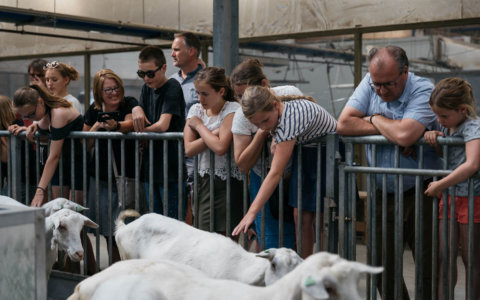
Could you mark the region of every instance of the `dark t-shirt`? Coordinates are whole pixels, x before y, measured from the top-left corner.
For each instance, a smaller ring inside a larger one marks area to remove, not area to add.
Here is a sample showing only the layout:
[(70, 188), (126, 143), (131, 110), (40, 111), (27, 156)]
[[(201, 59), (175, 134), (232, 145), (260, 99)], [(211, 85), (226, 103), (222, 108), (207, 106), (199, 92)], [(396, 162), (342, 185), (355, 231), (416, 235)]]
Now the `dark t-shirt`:
[[(125, 167), (126, 177), (135, 178), (135, 141), (127, 139), (125, 142)], [(108, 154), (108, 140), (104, 139), (100, 139), (99, 142), (99, 174), (101, 180), (108, 181), (108, 159), (107, 161)], [(136, 99), (132, 97), (124, 97), (124, 102), (121, 103), (119, 109), (118, 108), (120, 118), (118, 119), (121, 121), (125, 120), (125, 116), (132, 113), (132, 108), (138, 105), (138, 103)], [(112, 139), (112, 150), (113, 150), (118, 172), (121, 173), (121, 140)], [(93, 126), (97, 120), (98, 113), (102, 111), (95, 108), (93, 104), (92, 104), (85, 114), (85, 124), (89, 126)], [(95, 176), (95, 161), (93, 158), (88, 169), (90, 176)], [(102, 127), (99, 131), (106, 131)], [(114, 175), (112, 169), (112, 178)]]
[[(175, 79), (169, 79), (164, 85), (158, 89), (153, 89), (144, 84), (142, 88), (139, 104), (143, 109), (148, 119), (152, 124), (158, 121), (161, 115), (167, 113), (172, 115), (169, 127), (166, 132), (182, 132), (185, 124), (185, 103), (181, 86)], [(149, 153), (148, 144), (143, 155), (143, 173), (142, 180), (148, 182), (149, 167), (153, 167), (154, 181), (156, 184), (163, 182), (163, 141), (158, 140), (154, 141), (153, 158), (153, 165), (149, 165)], [(178, 141), (168, 141), (168, 175), (169, 181), (177, 181), (178, 177)]]

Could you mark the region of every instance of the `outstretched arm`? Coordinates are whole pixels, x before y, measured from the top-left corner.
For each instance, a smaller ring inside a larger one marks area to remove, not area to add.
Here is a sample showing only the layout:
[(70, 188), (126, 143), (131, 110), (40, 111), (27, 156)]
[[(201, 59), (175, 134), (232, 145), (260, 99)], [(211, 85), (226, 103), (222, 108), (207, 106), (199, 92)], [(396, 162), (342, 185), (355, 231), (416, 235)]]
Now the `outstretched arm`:
[(455, 169), (452, 173), (442, 179), (438, 181), (431, 182), (424, 194), (431, 196), (440, 197), (443, 191), (447, 188), (454, 185), (465, 181), (474, 174), (480, 169), (480, 139), (477, 139), (469, 141), (465, 144), (466, 161)]
[(278, 143), (272, 162), (271, 168), (262, 184), (254, 201), (250, 207), (247, 213), (236, 227), (232, 233), (233, 236), (240, 234), (241, 232), (246, 233), (249, 227), (254, 221), (256, 216), (271, 196), (278, 185), (282, 177), (295, 145), (295, 140), (291, 140), (289, 141)]
[(47, 160), (40, 180), (37, 189), (34, 197), (31, 203), (31, 206), (41, 207), (47, 200), (47, 194), (45, 193), (58, 165), (62, 150), (63, 146), (64, 140), (56, 140), (50, 142), (49, 155)]

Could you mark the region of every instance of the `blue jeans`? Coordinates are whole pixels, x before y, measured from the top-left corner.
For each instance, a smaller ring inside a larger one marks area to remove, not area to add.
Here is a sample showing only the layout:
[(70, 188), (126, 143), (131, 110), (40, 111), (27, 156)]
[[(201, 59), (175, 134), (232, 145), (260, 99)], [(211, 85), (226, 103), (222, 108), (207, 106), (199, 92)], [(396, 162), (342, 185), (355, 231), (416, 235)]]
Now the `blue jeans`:
[[(260, 245), (265, 249), (272, 248), (279, 248), (279, 222), (273, 216), (270, 211), (269, 203), (267, 202), (264, 207), (265, 207), (265, 248), (261, 243), (261, 212), (257, 214), (255, 221), (255, 225), (259, 240)], [(293, 248), (295, 244), (295, 228), (294, 223), (288, 222), (284, 222), (283, 227), (283, 247)], [(261, 177), (256, 174), (255, 172), (251, 171), (250, 174), (250, 201), (253, 202), (257, 194), (262, 182)]]
[[(178, 182), (168, 182), (168, 216), (172, 218), (179, 219), (178, 212), (179, 203), (178, 190)], [(160, 214), (163, 214), (163, 203), (162, 199), (164, 190), (163, 184), (154, 184), (153, 193), (153, 212)], [(182, 198), (183, 209), (183, 213), (182, 220), (185, 218), (187, 209), (186, 202), (185, 184), (182, 182), (183, 200)], [(145, 183), (145, 193), (147, 201), (148, 208), (150, 207), (149, 198), (149, 183)]]

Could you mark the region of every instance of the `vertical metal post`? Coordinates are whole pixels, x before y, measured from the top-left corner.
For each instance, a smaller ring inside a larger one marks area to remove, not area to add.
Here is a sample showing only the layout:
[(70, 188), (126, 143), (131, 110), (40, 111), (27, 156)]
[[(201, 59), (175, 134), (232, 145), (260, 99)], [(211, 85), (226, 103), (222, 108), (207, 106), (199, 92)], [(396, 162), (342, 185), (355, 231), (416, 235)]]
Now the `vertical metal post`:
[(168, 183), (168, 140), (163, 140), (163, 196), (162, 194), (163, 200), (162, 198), (163, 206), (163, 215), (168, 216), (169, 216), (169, 210)]
[(296, 177), (297, 183), (297, 226), (296, 230), (297, 234), (297, 251), (300, 256), (302, 256), (303, 250), (303, 243), (302, 225), (303, 219), (302, 214), (303, 210), (302, 183), (303, 174), (302, 161), (303, 160), (302, 155), (302, 146), (297, 144), (297, 151), (298, 149), (297, 158), (297, 179)]
[(21, 199), (21, 158), (22, 160), (21, 153), (21, 144), (20, 146), (21, 139), (14, 135), (10, 135), (10, 152), (9, 150), (10, 155), (9, 160), (11, 160), (11, 176), (12, 194), (12, 198), (17, 199)]
[(89, 107), (90, 103), (90, 91), (91, 87), (90, 83), (91, 75), (90, 77), (91, 71), (91, 55), (89, 54), (84, 54), (84, 105), (85, 111), (87, 111)]
[[(423, 230), (424, 232), (422, 219), (423, 213), (423, 178), (417, 175), (415, 179), (416, 184), (415, 189), (415, 226), (416, 230), (415, 235), (415, 279), (415, 299), (419, 300), (423, 299), (423, 294), (425, 289), (431, 287), (424, 287), (423, 275), (426, 270), (423, 269), (423, 265), (424, 259), (422, 256), (423, 250)], [(417, 154), (418, 160), (418, 168), (423, 170), (423, 164), (424, 146), (420, 145), (419, 148), (419, 153)]]
[(210, 190), (209, 188), (210, 204), (210, 232), (213, 232), (215, 227), (214, 225), (215, 215), (215, 192), (214, 188), (215, 188), (214, 182), (215, 176), (215, 154), (213, 151), (209, 150), (210, 158), (210, 171), (209, 184)]
[(358, 31), (357, 30), (354, 34), (354, 86), (356, 87), (358, 86), (362, 79), (362, 66), (363, 62), (362, 47), (362, 33)]
[(178, 197), (179, 201), (178, 212), (179, 220), (183, 221), (184, 219), (184, 210), (186, 207), (184, 208), (184, 200), (183, 202), (184, 197), (183, 193), (184, 193), (184, 182), (183, 178), (184, 174), (184, 155), (183, 144), (182, 140), (177, 140), (178, 152)]
[[(232, 150), (232, 146), (231, 144), (226, 154), (227, 162), (227, 170), (226, 191), (226, 236), (231, 236), (231, 204), (231, 186), (232, 182), (231, 171), (232, 158), (231, 156)], [(235, 226), (237, 225), (236, 223)]]
[(238, 0), (213, 0), (213, 58), (215, 66), (224, 68), (226, 73), (229, 75), (238, 62), (238, 40), (239, 34), (238, 30), (239, 26), (239, 9)]

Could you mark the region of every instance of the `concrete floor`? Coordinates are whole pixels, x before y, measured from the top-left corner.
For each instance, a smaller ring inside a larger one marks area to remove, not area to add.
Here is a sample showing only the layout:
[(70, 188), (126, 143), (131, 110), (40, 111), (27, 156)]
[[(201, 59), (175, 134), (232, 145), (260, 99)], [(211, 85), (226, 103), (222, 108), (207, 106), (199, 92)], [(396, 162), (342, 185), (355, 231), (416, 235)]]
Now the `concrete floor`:
[[(404, 252), (404, 266), (403, 264), (404, 276), (411, 300), (414, 299), (415, 277), (414, 278), (415, 267), (411, 252), (409, 249)], [(455, 295), (454, 299), (465, 299), (465, 274), (463, 265), (460, 256), (457, 261), (458, 269), (458, 281), (455, 290)], [(102, 237), (100, 239), (100, 266), (101, 270), (105, 269), (108, 265), (108, 257), (106, 239)], [(356, 254), (357, 252), (357, 261), (366, 262), (366, 246), (362, 244), (357, 244)], [(359, 282), (359, 288), (362, 298), (365, 299), (366, 295), (366, 276), (362, 276)], [(94, 250), (96, 243), (94, 234), (89, 234)], [(377, 299), (381, 299), (380, 295), (377, 292)]]

